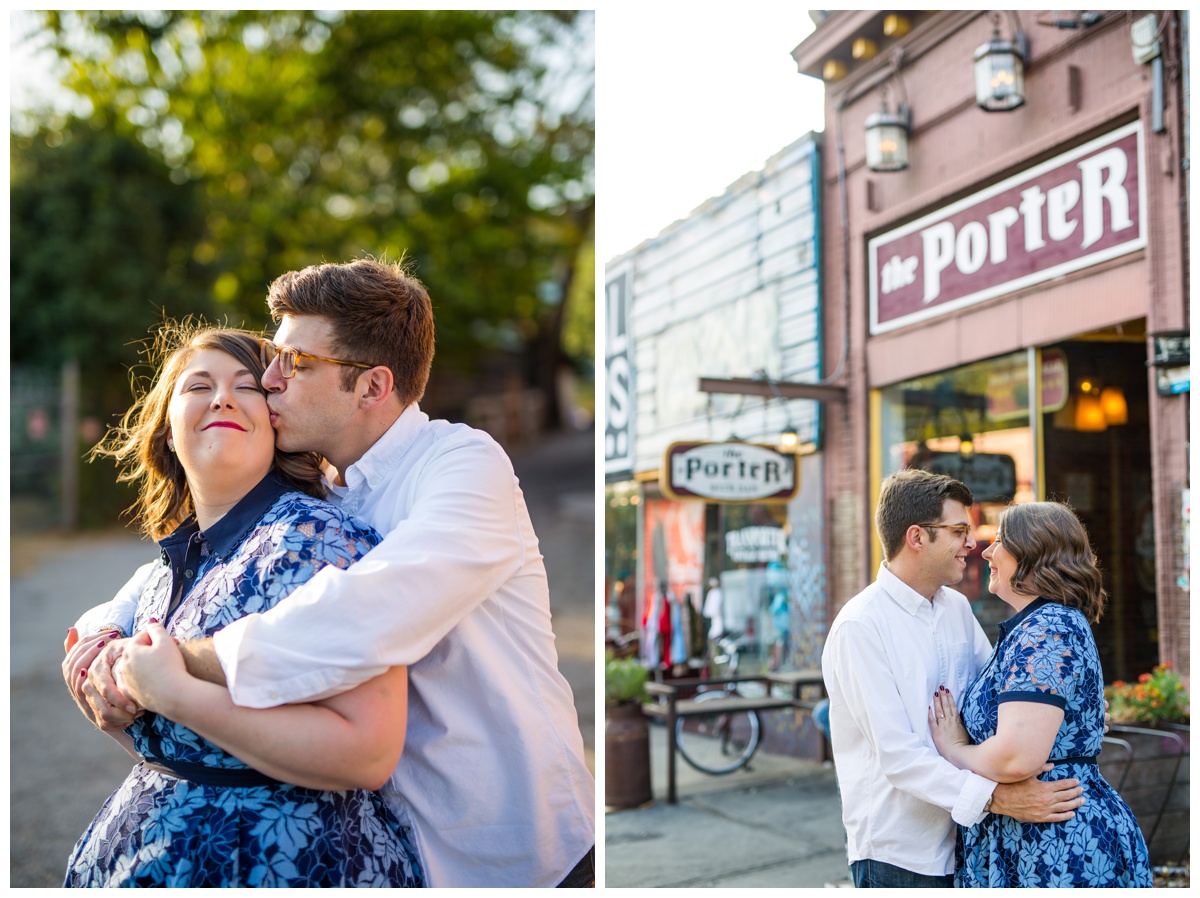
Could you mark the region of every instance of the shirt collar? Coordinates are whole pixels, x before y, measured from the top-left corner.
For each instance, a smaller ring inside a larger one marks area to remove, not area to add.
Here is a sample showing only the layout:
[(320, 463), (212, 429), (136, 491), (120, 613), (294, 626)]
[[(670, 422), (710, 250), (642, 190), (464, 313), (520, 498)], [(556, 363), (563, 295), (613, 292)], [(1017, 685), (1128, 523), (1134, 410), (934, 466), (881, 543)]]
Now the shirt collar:
[(1039, 608), (1051, 603), (1051, 600), (1045, 598), (1039, 597), (1027, 605), (1021, 610), (1008, 619), (999, 623), (998, 626), (1000, 637), (1001, 641), (1017, 626), (1027, 617)]
[[(240, 543), (248, 531), (254, 526), (281, 495), (294, 489), (275, 468), (268, 474), (211, 527), (202, 534), (212, 551), (222, 557), (227, 557)], [(199, 529), (194, 514), (158, 544), (164, 549), (187, 542)]]
[[(916, 614), (923, 606), (930, 605), (929, 601), (888, 569), (886, 562), (881, 562), (877, 581), (894, 601), (911, 614)], [(941, 593), (941, 587), (934, 596), (935, 604), (937, 598)]]
[(406, 407), (385, 433), (354, 463), (343, 473), (348, 492), (354, 492), (362, 488), (373, 489), (381, 482), (382, 478), (392, 473), (400, 464), (402, 458), (409, 450), (429, 419), (428, 415), (421, 411), (417, 402)]
[(173, 547), (186, 545), (194, 535), (200, 531), (194, 514), (189, 517), (173, 531), (158, 542), (159, 547), (165, 552)]

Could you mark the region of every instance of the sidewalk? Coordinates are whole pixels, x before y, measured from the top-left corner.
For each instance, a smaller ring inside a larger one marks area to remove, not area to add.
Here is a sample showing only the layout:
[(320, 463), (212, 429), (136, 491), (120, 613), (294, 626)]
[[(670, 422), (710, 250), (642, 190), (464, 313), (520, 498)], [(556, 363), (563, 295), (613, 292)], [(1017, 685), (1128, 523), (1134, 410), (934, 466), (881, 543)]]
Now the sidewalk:
[(607, 812), (604, 818), (603, 886), (612, 887), (850, 887), (840, 806), (833, 768), (812, 760), (757, 753), (750, 767), (720, 777), (699, 773), (679, 758), (677, 765), (677, 805), (667, 805), (665, 729), (660, 723), (650, 725), (651, 778), (655, 801), (640, 808)]

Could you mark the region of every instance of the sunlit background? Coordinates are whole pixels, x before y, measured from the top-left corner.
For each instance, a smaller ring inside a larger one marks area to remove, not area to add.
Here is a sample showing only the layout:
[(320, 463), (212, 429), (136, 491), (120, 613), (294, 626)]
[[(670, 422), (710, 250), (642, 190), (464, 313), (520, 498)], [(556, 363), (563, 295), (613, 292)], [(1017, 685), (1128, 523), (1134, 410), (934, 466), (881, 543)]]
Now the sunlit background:
[(480, 425), (512, 451), (552, 429), (588, 427), (593, 413), (595, 20), (592, 12), (19, 11), (11, 14), (11, 287), (13, 500), (29, 523), (110, 523), (129, 500), (109, 465), (71, 466), (131, 402), (128, 372), (156, 321), (189, 314), (257, 329), (270, 327), (264, 300), (269, 282), (285, 271), (320, 262), (405, 255), (433, 298), (438, 328), (437, 359), (423, 408), (433, 415)]
[(599, 205), (597, 247), (601, 264), (651, 238), (748, 173), (759, 170), (770, 157), (809, 132), (823, 130), (823, 84), (799, 73), (790, 52), (814, 29), (808, 11), (791, 3), (770, 0), (718, 15), (686, 3), (619, 4), (601, 10), (596, 23), (602, 60), (598, 87), (599, 153)]

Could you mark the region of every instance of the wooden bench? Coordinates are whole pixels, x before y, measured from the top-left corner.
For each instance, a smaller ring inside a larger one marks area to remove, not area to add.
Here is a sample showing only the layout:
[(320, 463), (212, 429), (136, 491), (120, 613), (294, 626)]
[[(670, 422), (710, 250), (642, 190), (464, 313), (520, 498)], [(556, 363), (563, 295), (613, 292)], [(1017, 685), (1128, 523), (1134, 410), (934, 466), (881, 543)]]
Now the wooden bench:
[[(646, 684), (647, 691), (660, 699), (660, 703), (643, 705), (643, 712), (649, 717), (663, 720), (666, 728), (667, 756), (668, 804), (677, 804), (676, 785), (676, 725), (678, 720), (717, 713), (802, 709), (811, 711), (817, 702), (801, 699), (801, 690), (805, 686), (824, 685), (819, 671), (794, 671), (757, 676), (741, 676), (719, 679), (686, 679), (674, 680), (669, 683), (651, 682)], [(692, 698), (681, 698), (679, 693), (703, 688), (707, 691), (733, 683), (751, 683), (764, 685), (764, 694), (760, 696), (733, 696), (700, 702)], [(789, 697), (776, 697), (771, 694), (772, 685), (786, 686), (792, 691)]]

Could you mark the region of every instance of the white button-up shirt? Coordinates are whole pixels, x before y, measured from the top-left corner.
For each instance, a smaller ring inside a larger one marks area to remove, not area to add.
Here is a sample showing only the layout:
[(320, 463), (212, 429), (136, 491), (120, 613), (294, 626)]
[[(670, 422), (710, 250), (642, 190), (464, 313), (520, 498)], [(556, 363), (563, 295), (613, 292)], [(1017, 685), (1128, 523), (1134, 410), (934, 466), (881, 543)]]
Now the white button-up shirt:
[[(395, 665), (409, 665), (408, 727), (403, 757), (383, 793), (402, 821), (413, 826), (430, 886), (556, 886), (594, 844), (595, 786), (586, 762), (571, 689), (558, 670), (545, 570), (522, 494), (506, 454), (488, 435), (463, 425), (431, 420), (413, 404), (363, 457), (343, 474), (348, 485), (331, 498), (385, 535), (385, 540), (346, 571), (329, 565), (270, 611), (242, 618), (216, 634), (214, 644), (235, 702), (252, 708), (319, 699), (349, 689)], [(108, 622), (118, 615), (110, 609), (95, 616)]]
[(822, 670), (829, 698), (832, 744), (847, 834), (849, 861), (872, 859), (928, 876), (953, 873), (956, 822), (969, 826), (979, 821), (995, 783), (943, 760), (933, 744), (926, 713), (938, 686), (945, 685), (959, 701), (991, 653), (991, 647), (963, 594), (942, 586), (930, 603), (882, 565), (877, 580), (843, 606), (832, 625), (822, 654)]

